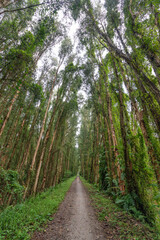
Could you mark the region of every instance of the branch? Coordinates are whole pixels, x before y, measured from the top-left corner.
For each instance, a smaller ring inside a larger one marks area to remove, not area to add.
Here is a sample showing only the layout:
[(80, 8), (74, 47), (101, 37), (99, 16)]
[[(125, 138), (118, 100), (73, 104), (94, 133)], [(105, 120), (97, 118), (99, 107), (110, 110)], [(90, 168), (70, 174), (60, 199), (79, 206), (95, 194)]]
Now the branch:
[(14, 9), (8, 10), (10, 9), (7, 10), (2, 11), (4, 12), (0, 12), (0, 15), (6, 13), (14, 12), (17, 11), (21, 11), (32, 8), (46, 4), (48, 4), (48, 2), (45, 2), (43, 3), (32, 5), (25, 7)]
[(109, 48), (96, 36), (95, 36), (97, 40), (98, 40), (101, 45), (103, 45), (104, 49), (105, 48), (110, 52)]
[(136, 17), (133, 13), (131, 8), (132, 4), (132, 0), (130, 0), (129, 7), (129, 11), (131, 15), (133, 20), (135, 20)]

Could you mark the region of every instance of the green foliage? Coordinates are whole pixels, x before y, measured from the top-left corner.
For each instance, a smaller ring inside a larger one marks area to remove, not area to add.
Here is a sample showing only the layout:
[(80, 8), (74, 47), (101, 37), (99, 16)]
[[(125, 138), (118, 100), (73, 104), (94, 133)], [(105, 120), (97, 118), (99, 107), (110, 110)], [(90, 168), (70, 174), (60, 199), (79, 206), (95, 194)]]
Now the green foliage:
[(19, 182), (19, 173), (18, 175), (17, 171), (9, 170), (5, 170), (2, 168), (0, 168), (0, 184), (1, 188), (0, 190), (1, 208), (4, 208), (7, 204), (7, 202), (9, 197), (12, 196), (12, 203), (18, 202), (22, 201), (23, 191), (24, 193), (24, 188)]
[(107, 176), (108, 176), (107, 173), (106, 159), (105, 152), (104, 148), (102, 148), (100, 154), (100, 162), (99, 167), (100, 181), (99, 183), (100, 189), (107, 189), (109, 184), (109, 182)]
[(23, 36), (21, 38), (21, 43), (19, 47), (21, 49), (25, 51), (27, 50), (27, 51), (32, 53), (33, 52), (35, 47), (34, 43), (35, 41), (34, 36), (31, 32), (27, 31), (28, 32), (25, 32)]
[(44, 16), (39, 22), (40, 23), (36, 26), (35, 31), (35, 45), (38, 46), (43, 46), (44, 43), (48, 36), (48, 35), (52, 33), (52, 34), (57, 30), (58, 30), (55, 24), (55, 20), (54, 19), (52, 15), (52, 17), (48, 16)]
[(73, 19), (76, 21), (80, 14), (80, 11), (84, 3), (82, 2), (84, 1), (79, 0), (76, 0), (72, 1), (69, 7), (71, 11)]
[(73, 177), (74, 175), (74, 173), (72, 171), (68, 170), (69, 171), (65, 171), (64, 175), (62, 180), (64, 181), (68, 179), (69, 178)]
[(62, 41), (61, 46), (59, 53), (59, 55), (60, 59), (64, 59), (67, 55), (71, 54), (73, 46), (72, 47), (72, 43), (71, 40), (67, 37)]
[(34, 230), (39, 229), (40, 226), (45, 223), (49, 220), (53, 220), (51, 216), (55, 213), (58, 208), (59, 204), (64, 200), (65, 195), (74, 179), (74, 176), (54, 188), (52, 187), (44, 192), (39, 194), (35, 197), (32, 197), (24, 202), (13, 207), (11, 206), (5, 209), (0, 215), (0, 239), (13, 240), (25, 240), (30, 239), (30, 235)]
[(32, 60), (32, 56), (27, 52), (26, 51), (21, 49), (16, 49), (14, 48), (10, 50), (6, 57), (6, 64), (10, 66), (7, 66), (7, 69), (14, 71), (17, 67), (18, 66), (22, 72), (26, 67), (27, 63), (31, 61)]
[(119, 195), (120, 196), (116, 197), (115, 203), (126, 211), (130, 213), (137, 219), (143, 222), (145, 222), (146, 218), (141, 211), (137, 209), (136, 202), (139, 202), (140, 204), (140, 200), (136, 194), (134, 193), (135, 194), (130, 195), (132, 194), (127, 194), (123, 196)]
[(40, 100), (43, 101), (44, 97), (43, 89), (41, 85), (35, 83), (31, 83), (31, 84), (26, 83), (25, 85), (24, 83), (24, 87), (26, 87), (30, 92), (34, 94), (34, 97), (36, 101)]

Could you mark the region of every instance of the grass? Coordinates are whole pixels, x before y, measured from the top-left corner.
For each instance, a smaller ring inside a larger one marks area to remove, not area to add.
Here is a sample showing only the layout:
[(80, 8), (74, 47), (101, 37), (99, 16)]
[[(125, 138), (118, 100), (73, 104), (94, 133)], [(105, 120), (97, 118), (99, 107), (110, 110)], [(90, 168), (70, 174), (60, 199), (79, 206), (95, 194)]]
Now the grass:
[(51, 188), (35, 197), (32, 197), (20, 204), (6, 208), (3, 212), (0, 213), (0, 240), (30, 240), (32, 232), (40, 228), (41, 225), (49, 220), (52, 220), (51, 216), (55, 213), (59, 205), (63, 200), (75, 177), (73, 177), (60, 184), (53, 188)]
[(113, 202), (111, 198), (102, 192), (95, 186), (89, 183), (81, 177), (82, 181), (89, 191), (90, 196), (92, 200), (93, 205), (97, 212), (99, 219), (99, 220), (103, 221), (107, 228), (111, 231), (115, 238), (113, 239), (134, 240), (156, 240), (160, 239), (160, 235), (158, 234), (154, 228), (150, 227), (147, 223), (143, 223), (134, 218), (133, 216), (120, 208)]

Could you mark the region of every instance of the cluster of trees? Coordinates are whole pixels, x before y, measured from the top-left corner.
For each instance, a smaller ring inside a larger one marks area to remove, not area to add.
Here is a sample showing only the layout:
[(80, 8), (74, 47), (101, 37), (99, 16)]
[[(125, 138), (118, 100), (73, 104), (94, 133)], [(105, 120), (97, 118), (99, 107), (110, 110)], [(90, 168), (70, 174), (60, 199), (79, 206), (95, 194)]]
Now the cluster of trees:
[(81, 174), (92, 183), (99, 183), (102, 188), (107, 189), (110, 194), (122, 202), (126, 195), (133, 200), (134, 206), (145, 214), (150, 221), (155, 221), (158, 227), (159, 223), (159, 210), (160, 158), (160, 144), (159, 140), (160, 134), (160, 84), (159, 80), (160, 74), (160, 14), (158, 1), (138, 1), (127, 0), (121, 1), (114, 1), (106, 0), (104, 5), (94, 6), (90, 0), (80, 2), (78, 9), (73, 7), (73, 16), (80, 19), (79, 39), (86, 50), (86, 62), (83, 73), (85, 82), (89, 92), (89, 96), (88, 103), (82, 108), (81, 117), (82, 123), (79, 138), (79, 153), (81, 161)]
[[(1, 181), (12, 175), (17, 177), (12, 170), (18, 171), (21, 183), (25, 186), (24, 197), (53, 185), (63, 177), (66, 170), (76, 172), (79, 160), (81, 167), (81, 174), (92, 183), (96, 183), (116, 196), (130, 196), (135, 207), (140, 210), (152, 221), (158, 226), (160, 220), (159, 213), (160, 155), (160, 145), (159, 141), (160, 133), (160, 20), (159, 1), (155, 0), (113, 0), (107, 0), (102, 4), (95, 5), (95, 2), (89, 0), (55, 1), (40, 3), (36, 0), (26, 1), (5, 1), (1, 4), (0, 49), (1, 53), (0, 62), (1, 91), (0, 108), (1, 118), (0, 122), (1, 166)], [(77, 32), (80, 51), (84, 49), (85, 55), (82, 59), (72, 56), (72, 43), (65, 35), (65, 27), (57, 21), (56, 14), (61, 7), (76, 20), (80, 23)], [(37, 62), (48, 49), (54, 46), (57, 42), (62, 42), (57, 62), (52, 58), (43, 64), (42, 69), (37, 72)], [(78, 117), (78, 91), (83, 83), (89, 96), (81, 111)], [(13, 193), (12, 188), (10, 192), (1, 191), (1, 203), (8, 199), (8, 204), (13, 201)], [(82, 125), (78, 137), (78, 150), (76, 139), (76, 131), (79, 119)], [(2, 185), (6, 186), (7, 179)]]
[[(1, 148), (0, 155), (0, 182), (1, 186), (0, 193), (0, 203), (3, 207), (13, 203), (20, 199), (19, 195), (24, 199), (31, 194), (34, 194), (58, 183), (64, 176), (67, 171), (75, 172), (77, 168), (75, 159), (77, 155), (75, 138), (77, 126), (77, 111), (78, 107), (77, 96), (77, 92), (81, 84), (81, 80), (78, 75), (78, 67), (71, 62), (72, 42), (66, 35), (63, 25), (58, 22), (56, 15), (56, 10), (55, 6), (48, 9), (46, 6), (40, 10), (34, 8), (26, 7), (38, 4), (37, 0), (31, 1), (18, 1), (12, 2), (6, 10), (2, 9), (2, 16), (0, 28), (0, 49), (1, 53), (0, 62), (0, 91), (1, 95), (0, 102), (0, 144)], [(61, 45), (57, 59), (51, 58), (41, 62), (41, 68), (37, 68), (37, 64), (47, 50), (61, 41)], [(25, 9), (21, 10), (12, 11), (12, 9)]]

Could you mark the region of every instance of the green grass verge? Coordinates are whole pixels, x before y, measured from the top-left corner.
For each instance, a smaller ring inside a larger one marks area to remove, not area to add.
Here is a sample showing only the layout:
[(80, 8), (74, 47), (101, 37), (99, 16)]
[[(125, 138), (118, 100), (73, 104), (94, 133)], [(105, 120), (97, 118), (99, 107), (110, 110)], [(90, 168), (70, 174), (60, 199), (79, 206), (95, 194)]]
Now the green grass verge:
[(155, 229), (151, 227), (147, 224), (141, 222), (136, 219), (130, 214), (118, 207), (112, 200), (112, 199), (105, 194), (101, 191), (99, 191), (98, 187), (88, 183), (86, 180), (81, 177), (81, 179), (84, 184), (87, 188), (91, 197), (93, 205), (96, 210), (98, 214), (99, 220), (105, 221), (106, 224), (109, 229), (111, 229), (114, 234), (114, 237), (117, 236), (117, 239), (130, 240), (158, 240), (160, 239), (160, 235), (157, 233)]
[(75, 178), (76, 177), (72, 177), (53, 188), (51, 188), (35, 197), (32, 197), (25, 201), (24, 203), (18, 204), (15, 206), (11, 206), (5, 209), (0, 215), (0, 240), (26, 240), (30, 239), (30, 234), (34, 231), (40, 228), (42, 224), (47, 222), (47, 220), (52, 220), (51, 216), (55, 213), (58, 208), (59, 204), (63, 201), (66, 193), (70, 187)]

